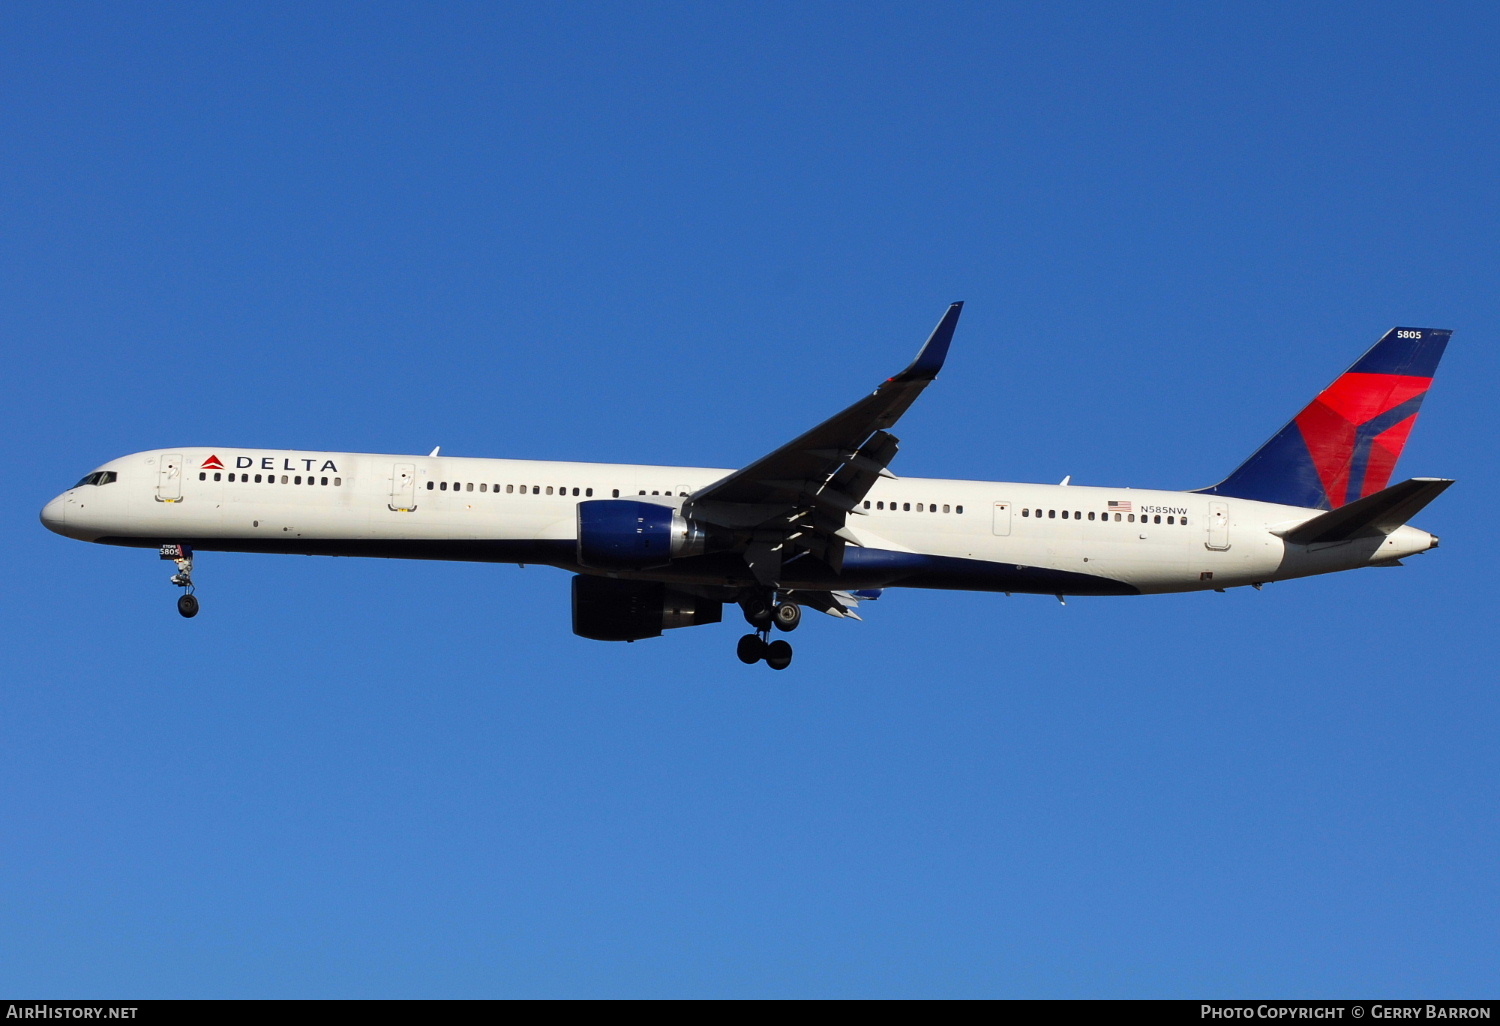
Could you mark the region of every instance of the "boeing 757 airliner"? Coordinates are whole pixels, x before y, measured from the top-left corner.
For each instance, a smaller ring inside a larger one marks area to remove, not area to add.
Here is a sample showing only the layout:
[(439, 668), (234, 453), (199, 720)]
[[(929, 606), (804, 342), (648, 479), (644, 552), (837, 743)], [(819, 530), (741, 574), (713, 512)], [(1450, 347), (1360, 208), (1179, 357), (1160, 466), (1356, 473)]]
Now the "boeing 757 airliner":
[(91, 542), (156, 549), (175, 563), (181, 616), (195, 616), (194, 554), (208, 550), (548, 564), (572, 573), (572, 630), (587, 639), (630, 641), (656, 637), (667, 629), (721, 622), (724, 603), (737, 603), (753, 630), (738, 642), (738, 658), (784, 670), (792, 660), (791, 646), (771, 633), (796, 629), (804, 606), (846, 619), (885, 588), (908, 587), (1054, 595), (1124, 595), (1217, 590), (1370, 566), (1388, 566), (1437, 546), (1437, 538), (1406, 523), (1453, 482), (1433, 477), (1388, 485), (1451, 331), (1395, 327), (1222, 483), (1188, 492), (897, 477), (889, 471), (899, 443), (890, 430), (940, 371), (963, 306), (953, 303), (910, 366), (840, 413), (740, 470), (444, 457), (180, 446), (137, 453), (106, 462), (45, 506), (40, 519), (53, 532)]

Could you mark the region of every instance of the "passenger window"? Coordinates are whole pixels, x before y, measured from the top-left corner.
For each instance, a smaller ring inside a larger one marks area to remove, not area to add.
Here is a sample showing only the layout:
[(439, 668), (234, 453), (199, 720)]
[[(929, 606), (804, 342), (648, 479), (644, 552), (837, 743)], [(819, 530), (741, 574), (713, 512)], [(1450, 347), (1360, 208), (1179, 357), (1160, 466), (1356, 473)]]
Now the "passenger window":
[[(207, 476), (205, 472), (200, 472), (199, 477), (200, 481), (206, 481)], [(85, 480), (79, 482), (79, 486), (89, 483), (87, 478), (83, 479)]]
[(579, 488), (575, 487), (572, 490), (572, 496), (579, 496)]
[(911, 503), (907, 502), (908, 503), (903, 503), (903, 511), (911, 511)]
[(1185, 526), (1189, 523), (1186, 517), (1182, 517), (1180, 521), (1180, 526)]
[(923, 503), (920, 502), (916, 504), (916, 511), (919, 512), (925, 511), (923, 509)]
[(531, 486), (531, 493), (534, 495), (541, 495), (541, 486)]
[(215, 471), (214, 476), (214, 481), (221, 481), (221, 474)]
[(1094, 521), (1096, 517), (1095, 511), (1090, 511), (1087, 517), (1089, 521)]
[(448, 487), (448, 483), (445, 481), (440, 483), (440, 490), (446, 491)]
[(885, 506), (884, 501), (877, 501), (876, 506), (877, 510), (883, 510)]
[(943, 513), (948, 514), (950, 510), (949, 504), (944, 504), (942, 508)]
[(328, 486), (328, 477), (321, 477), (320, 482), (321, 486)]
[(487, 492), (488, 488), (488, 483), (480, 483), (479, 489), (481, 493)]
[(1156, 515), (1154, 518), (1154, 523), (1159, 525), (1162, 521), (1161, 515)]
[(585, 497), (592, 497), (593, 493), (593, 489), (591, 487), (585, 489)]
[(1172, 516), (1168, 516), (1166, 519), (1167, 524), (1171, 525), (1175, 524), (1175, 518)]
[(294, 484), (299, 485), (302, 483), (302, 479), (301, 475), (297, 475), (294, 479)]
[(1122, 514), (1118, 513), (1118, 512), (1114, 514), (1114, 522), (1121, 522), (1122, 518)]
[(262, 483), (262, 475), (257, 473), (254, 477), (254, 483)]
[(468, 492), (472, 492), (474, 489), (474, 485), (472, 481), (466, 484), (465, 490)]
[(620, 493), (618, 488), (612, 490), (612, 498), (618, 498)]
[(280, 483), (284, 485), (289, 483), (289, 476), (283, 473), (280, 477)]
[(434, 490), (437, 484), (433, 481), (429, 480), (426, 485), (427, 490)]
[(955, 510), (956, 514), (963, 514), (964, 510), (962, 505), (956, 505)]
[(1132, 513), (1127, 515), (1127, 519), (1129, 523), (1134, 523), (1136, 519), (1135, 514)]
[(342, 482), (341, 481), (341, 477), (334, 477), (334, 487), (340, 487)]
[(863, 508), (869, 509), (873, 506), (869, 500), (864, 500), (863, 504)]
[(1048, 519), (1056, 519), (1056, 510), (1048, 510)]

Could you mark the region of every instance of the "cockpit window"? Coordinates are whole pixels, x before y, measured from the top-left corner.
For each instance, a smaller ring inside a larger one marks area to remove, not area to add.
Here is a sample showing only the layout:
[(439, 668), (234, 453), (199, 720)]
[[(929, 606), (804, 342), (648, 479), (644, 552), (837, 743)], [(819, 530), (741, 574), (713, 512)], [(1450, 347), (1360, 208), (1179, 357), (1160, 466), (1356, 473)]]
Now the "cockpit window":
[(115, 482), (117, 479), (117, 472), (111, 471), (98, 471), (90, 474), (81, 479), (74, 487), (82, 487), (88, 485), (103, 485)]

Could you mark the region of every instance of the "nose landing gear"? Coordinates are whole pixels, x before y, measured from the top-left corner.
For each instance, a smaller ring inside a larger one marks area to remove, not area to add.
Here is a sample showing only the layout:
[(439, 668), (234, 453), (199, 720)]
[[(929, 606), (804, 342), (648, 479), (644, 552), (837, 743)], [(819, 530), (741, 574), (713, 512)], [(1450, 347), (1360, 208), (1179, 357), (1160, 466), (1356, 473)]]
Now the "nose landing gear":
[(764, 660), (769, 667), (775, 670), (784, 670), (790, 665), (793, 655), (792, 646), (785, 640), (769, 641), (773, 625), (783, 631), (793, 631), (801, 622), (801, 609), (797, 604), (787, 601), (773, 604), (772, 596), (764, 595), (742, 601), (742, 608), (746, 619), (756, 633), (743, 635), (737, 644), (736, 655), (743, 663), (752, 664)]
[(193, 555), (191, 548), (184, 544), (163, 544), (160, 548), (160, 558), (164, 560), (173, 560), (178, 570), (170, 579), (171, 583), (186, 590), (177, 601), (178, 613), (185, 618), (192, 618), (199, 612), (200, 604), (194, 593), (195, 587), (192, 579)]

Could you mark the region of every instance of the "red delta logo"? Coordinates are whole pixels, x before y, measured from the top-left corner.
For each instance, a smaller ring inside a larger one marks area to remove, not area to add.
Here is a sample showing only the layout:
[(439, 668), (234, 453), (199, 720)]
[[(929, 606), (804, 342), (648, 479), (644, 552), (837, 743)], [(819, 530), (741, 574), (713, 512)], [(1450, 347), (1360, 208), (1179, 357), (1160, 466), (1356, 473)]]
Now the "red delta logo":
[(1431, 378), (1406, 375), (1346, 372), (1295, 418), (1332, 509), (1385, 488), (1416, 420), (1423, 399), (1431, 383)]
[[(241, 455), (233, 458), (236, 470), (256, 469), (269, 471), (282, 470), (290, 472), (311, 472), (317, 467), (323, 472), (340, 473), (335, 460), (323, 458), (298, 458), (265, 456), (257, 457)], [(226, 464), (215, 454), (211, 454), (200, 465), (200, 470), (226, 470)], [(279, 458), (281, 466), (276, 465)]]

